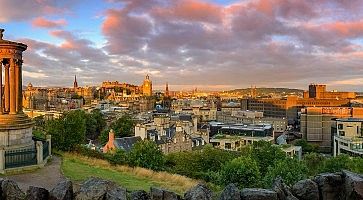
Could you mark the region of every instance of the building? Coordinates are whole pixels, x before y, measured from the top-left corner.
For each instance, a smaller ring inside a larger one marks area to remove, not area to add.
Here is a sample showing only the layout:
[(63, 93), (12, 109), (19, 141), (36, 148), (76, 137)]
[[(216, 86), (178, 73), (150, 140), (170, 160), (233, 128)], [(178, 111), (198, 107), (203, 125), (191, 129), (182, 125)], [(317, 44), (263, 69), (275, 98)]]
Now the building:
[(146, 75), (145, 80), (144, 79), (142, 87), (143, 95), (146, 96), (152, 96), (152, 82), (149, 77), (149, 75)]
[(240, 110), (240, 111), (225, 112), (219, 111), (217, 113), (217, 121), (219, 122), (233, 124), (270, 124), (273, 126), (274, 132), (278, 132), (280, 133), (284, 132), (287, 128), (288, 124), (288, 120), (285, 118), (263, 117), (263, 112), (255, 111), (244, 111)]
[(115, 134), (113, 130), (111, 129), (109, 133), (109, 137), (108, 141), (105, 145), (102, 150), (105, 153), (113, 153), (117, 150), (122, 150), (127, 152), (131, 150), (133, 146), (133, 145), (142, 140), (140, 137), (131, 137), (115, 138)]
[(0, 148), (2, 149), (0, 152), (0, 173), (6, 173), (14, 170), (17, 171), (22, 170), (25, 168), (29, 169), (41, 167), (46, 163), (51, 151), (50, 146), (50, 138), (46, 141), (34, 141), (32, 137), (32, 132), (34, 123), (23, 111), (22, 102), (23, 98), (22, 91), (22, 70), (23, 66), (22, 53), (27, 49), (27, 45), (20, 43), (4, 40), (3, 35), (4, 29), (0, 29)]
[(243, 124), (235, 124), (231, 125), (220, 123), (209, 123), (216, 128), (217, 133), (213, 135), (210, 139), (210, 143), (216, 148), (227, 150), (231, 150), (235, 151), (240, 149), (243, 146), (247, 145), (252, 144), (257, 141), (265, 141), (269, 142), (274, 143), (274, 135), (272, 126), (268, 124), (255, 124), (251, 125)]
[(345, 118), (341, 119), (337, 119), (336, 122), (336, 126), (337, 128), (334, 137), (333, 155), (336, 156), (342, 153), (344, 153), (353, 156), (358, 156), (363, 157), (363, 118)]
[(336, 126), (336, 118), (359, 118), (363, 117), (363, 108), (339, 107), (308, 107), (301, 110), (300, 127), (302, 136), (310, 143), (319, 145), (321, 151), (331, 153), (332, 149), (333, 136), (335, 132)]
[(242, 110), (247, 110), (258, 111), (263, 112), (265, 117), (286, 118), (288, 119), (289, 124), (296, 124), (298, 121), (298, 113), (302, 108), (307, 107), (341, 107), (350, 105), (350, 99), (345, 98), (345, 99), (334, 98), (330, 99), (324, 98), (299, 98), (296, 96), (288, 96), (285, 98), (259, 98), (241, 99), (241, 106)]
[(208, 143), (209, 137), (209, 128), (202, 128), (198, 129), (197, 118), (190, 115), (177, 115), (169, 116), (166, 114), (159, 114), (151, 121), (135, 125), (135, 136), (139, 137), (143, 139), (148, 139), (156, 142), (164, 154), (172, 153), (173, 152), (190, 151), (199, 147), (203, 146)]
[(304, 98), (324, 99), (355, 99), (356, 97), (356, 93), (354, 92), (346, 92), (330, 91), (332, 92), (326, 91), (326, 85), (318, 84), (311, 84), (309, 85), (309, 89), (308, 91), (304, 91), (304, 95), (303, 93)]

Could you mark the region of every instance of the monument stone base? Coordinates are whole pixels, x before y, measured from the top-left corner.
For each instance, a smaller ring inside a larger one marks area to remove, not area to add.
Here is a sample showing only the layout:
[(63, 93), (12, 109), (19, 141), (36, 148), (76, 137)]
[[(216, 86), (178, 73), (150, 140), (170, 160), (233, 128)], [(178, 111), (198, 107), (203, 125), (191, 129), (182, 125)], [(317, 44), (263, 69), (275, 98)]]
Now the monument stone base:
[(0, 130), (0, 147), (4, 147), (6, 149), (10, 149), (25, 148), (30, 147), (34, 145), (34, 141), (32, 139), (32, 127), (27, 128), (14, 130)]

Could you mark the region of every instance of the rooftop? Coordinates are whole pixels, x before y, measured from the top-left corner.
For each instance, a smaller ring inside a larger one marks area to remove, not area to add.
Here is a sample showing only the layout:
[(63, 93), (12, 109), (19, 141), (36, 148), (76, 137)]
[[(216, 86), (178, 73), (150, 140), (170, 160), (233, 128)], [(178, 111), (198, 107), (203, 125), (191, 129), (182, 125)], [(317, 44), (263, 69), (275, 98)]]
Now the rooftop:
[(336, 121), (345, 122), (363, 122), (363, 118), (339, 118), (341, 119), (336, 119)]

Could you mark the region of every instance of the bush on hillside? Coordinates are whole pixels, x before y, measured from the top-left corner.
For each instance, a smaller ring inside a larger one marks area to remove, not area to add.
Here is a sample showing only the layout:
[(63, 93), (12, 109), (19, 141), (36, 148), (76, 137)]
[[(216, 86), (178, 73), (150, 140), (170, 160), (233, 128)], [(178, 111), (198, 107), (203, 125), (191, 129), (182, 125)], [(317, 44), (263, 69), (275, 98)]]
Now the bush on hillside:
[(222, 168), (220, 172), (220, 181), (222, 185), (227, 185), (231, 183), (232, 183), (236, 184), (239, 188), (258, 187), (261, 178), (261, 174), (260, 174), (258, 165), (256, 161), (250, 157), (241, 156), (243, 157), (236, 158), (231, 161), (227, 162)]
[(144, 140), (136, 143), (131, 150), (128, 155), (128, 157), (129, 165), (133, 166), (137, 166), (146, 168), (158, 171), (162, 170), (164, 167), (165, 159), (163, 154), (156, 143), (153, 141), (148, 140)]
[(270, 188), (277, 177), (281, 177), (286, 184), (291, 186), (292, 185), (298, 181), (307, 178), (308, 169), (304, 162), (300, 161), (299, 160), (295, 158), (291, 158), (287, 157), (287, 158), (278, 161), (273, 165), (268, 167), (268, 169), (266, 174), (263, 179), (264, 184), (263, 184), (266, 188)]

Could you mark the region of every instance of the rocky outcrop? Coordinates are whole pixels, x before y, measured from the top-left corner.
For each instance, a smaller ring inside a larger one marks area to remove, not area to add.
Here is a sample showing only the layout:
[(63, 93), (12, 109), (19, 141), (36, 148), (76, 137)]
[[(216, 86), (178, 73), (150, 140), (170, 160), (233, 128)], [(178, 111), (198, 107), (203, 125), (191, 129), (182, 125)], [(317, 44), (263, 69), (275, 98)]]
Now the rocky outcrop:
[(356, 199), (363, 200), (363, 178), (361, 175), (357, 174), (347, 171), (343, 170), (344, 181), (345, 199), (350, 200)]
[(300, 200), (319, 200), (319, 192), (317, 183), (316, 183), (310, 179), (305, 179), (307, 180), (302, 180), (293, 185), (292, 190), (293, 193), (295, 197), (296, 197)]
[(173, 192), (171, 192), (167, 190), (159, 189), (160, 188), (151, 187), (150, 192), (151, 200), (180, 200), (181, 198), (180, 196)]
[(198, 184), (185, 193), (184, 198), (186, 200), (211, 200), (213, 195), (212, 196), (212, 192), (206, 185), (202, 184)]
[(71, 181), (69, 180), (64, 180), (56, 185), (50, 192), (49, 197), (50, 200), (72, 200), (73, 198), (73, 185)]
[(240, 190), (238, 188), (235, 184), (230, 184), (226, 186), (222, 192), (220, 197), (219, 200), (241, 200)]
[(0, 199), (9, 200), (20, 200), (24, 199), (25, 195), (14, 181), (10, 180), (3, 180), (1, 185), (2, 193), (2, 198)]
[(141, 190), (138, 190), (131, 193), (131, 200), (150, 200), (150, 198), (149, 194), (145, 191)]
[(330, 199), (338, 200), (345, 199), (344, 196), (344, 189), (343, 184), (344, 182), (342, 173), (323, 173), (325, 174), (320, 174), (316, 176), (313, 180), (313, 181), (317, 183), (319, 191), (319, 199), (322, 200), (332, 200)]
[(265, 189), (253, 188), (244, 188), (246, 189), (242, 189), (241, 194), (241, 199), (244, 200), (278, 200), (277, 195), (278, 194), (274, 191)]
[(26, 193), (26, 195), (25, 200), (48, 200), (49, 198), (49, 191), (44, 188), (30, 186)]
[(286, 185), (283, 181), (281, 177), (278, 177), (275, 181), (272, 188), (276, 193), (279, 200), (298, 200), (292, 193), (290, 187)]
[(19, 188), (15, 181), (0, 179), (0, 200), (81, 200), (173, 200), (209, 200), (213, 199), (226, 200), (326, 200), (363, 200), (363, 176), (358, 174), (347, 171), (336, 173), (328, 173), (320, 174), (313, 178), (299, 181), (291, 187), (285, 184), (281, 178), (277, 178), (274, 183), (272, 189), (246, 188), (241, 190), (234, 184), (227, 185), (221, 193), (219, 197), (214, 196), (211, 190), (205, 184), (199, 184), (189, 190), (184, 194), (184, 198), (173, 192), (159, 188), (151, 187), (149, 193), (143, 190), (139, 190), (129, 193), (123, 188), (113, 182), (96, 178), (91, 178), (83, 182), (80, 187), (78, 192), (74, 192), (72, 182), (68, 180), (62, 181), (49, 192), (46, 189), (37, 187), (29, 187), (25, 194)]
[(120, 187), (116, 184), (113, 182), (96, 178), (91, 178), (83, 182), (79, 191), (76, 195), (75, 200), (127, 200), (127, 196), (126, 189)]

